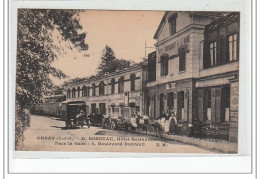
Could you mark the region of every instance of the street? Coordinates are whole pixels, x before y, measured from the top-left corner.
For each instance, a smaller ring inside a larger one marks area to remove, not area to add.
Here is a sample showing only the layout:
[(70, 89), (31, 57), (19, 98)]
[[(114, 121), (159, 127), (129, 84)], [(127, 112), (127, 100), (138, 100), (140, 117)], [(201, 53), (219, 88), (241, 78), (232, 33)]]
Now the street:
[(103, 129), (100, 127), (94, 127), (92, 126), (89, 128), (85, 126), (82, 128), (69, 129), (65, 129), (65, 122), (61, 121), (57, 118), (43, 116), (31, 115), (31, 123), (30, 127), (26, 129), (24, 133), (25, 139), (19, 150), (24, 151), (59, 151), (82, 152), (118, 152), (161, 153), (212, 153), (212, 152), (190, 145), (186, 145), (179, 143), (171, 141), (162, 141), (155, 137), (134, 133), (127, 132), (123, 130), (115, 130)]

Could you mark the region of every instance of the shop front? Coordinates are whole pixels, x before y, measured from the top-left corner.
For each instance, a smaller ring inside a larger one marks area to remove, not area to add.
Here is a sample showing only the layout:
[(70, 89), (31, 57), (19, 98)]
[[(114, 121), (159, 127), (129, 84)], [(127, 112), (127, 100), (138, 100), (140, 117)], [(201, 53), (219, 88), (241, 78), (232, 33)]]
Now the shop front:
[(237, 98), (238, 94), (238, 88), (235, 88), (233, 82), (236, 78), (237, 79), (236, 75), (231, 75), (224, 77), (212, 77), (198, 80), (196, 83), (196, 87), (198, 90), (198, 120), (202, 122), (206, 128), (211, 129), (214, 133), (218, 133), (220, 135), (224, 136), (226, 140), (237, 141), (231, 136), (237, 136), (237, 120), (238, 102)]
[(124, 96), (124, 98), (112, 100), (108, 100), (107, 103), (108, 104), (107, 107), (108, 114), (115, 117), (120, 117), (129, 118), (132, 116), (136, 115), (140, 115), (140, 108), (141, 102), (140, 104), (141, 99), (139, 95), (139, 97), (131, 98), (128, 96), (132, 96), (128, 94), (130, 93), (125, 93)]
[(192, 123), (192, 120), (195, 114), (194, 113), (195, 110), (192, 108), (196, 108), (193, 101), (193, 96), (192, 96), (196, 91), (194, 87), (195, 85), (194, 80), (190, 79), (186, 79), (188, 80), (182, 80), (175, 82), (171, 82), (163, 84), (157, 85), (156, 87), (152, 87), (147, 90), (145, 105), (146, 112), (150, 117), (154, 117), (157, 118), (161, 116), (163, 112), (168, 114), (175, 113), (176, 116), (178, 121), (182, 122), (186, 121), (188, 124), (188, 122)]

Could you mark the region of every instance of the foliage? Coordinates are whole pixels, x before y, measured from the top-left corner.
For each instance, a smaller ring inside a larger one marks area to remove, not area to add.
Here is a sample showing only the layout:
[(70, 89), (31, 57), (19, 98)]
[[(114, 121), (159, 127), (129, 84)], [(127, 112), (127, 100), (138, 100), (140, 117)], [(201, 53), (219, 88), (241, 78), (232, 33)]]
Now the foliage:
[(113, 49), (107, 45), (106, 46), (103, 50), (102, 56), (101, 58), (101, 62), (98, 67), (98, 75), (102, 75), (106, 73), (111, 73), (116, 71), (117, 70), (121, 70), (125, 68), (129, 68), (130, 66), (133, 62), (122, 59), (116, 59)]
[(55, 29), (62, 35), (62, 41), (66, 41), (73, 45), (80, 50), (87, 50), (88, 46), (85, 42), (86, 33), (78, 33), (78, 30), (82, 28), (76, 16), (78, 15), (79, 11), (73, 10), (56, 10), (34, 9), (19, 9), (18, 11), (17, 58), (16, 95), (16, 100), (18, 101), (21, 108), (29, 108), (39, 102), (43, 95), (47, 93), (48, 89), (52, 89), (54, 86), (49, 76), (50, 75), (59, 78), (63, 78), (67, 76), (61, 71), (51, 66), (51, 63), (55, 60), (56, 54), (60, 52), (59, 46), (55, 45), (52, 35)]
[[(80, 50), (87, 50), (88, 46), (85, 42), (86, 33), (79, 33), (78, 30), (82, 28), (77, 17), (79, 11), (75, 10), (57, 10), (35, 9), (18, 9), (17, 48), (16, 79), (16, 103), (15, 126), (15, 146), (17, 150), (18, 145), (23, 139), (23, 132), (27, 125), (29, 125), (29, 118), (30, 113), (26, 112), (34, 105), (40, 102), (43, 96), (47, 94), (53, 87), (59, 94), (61, 89), (57, 89), (50, 78), (50, 75), (59, 78), (63, 78), (67, 76), (61, 71), (51, 66), (51, 64), (59, 52), (60, 54), (62, 49), (59, 45), (61, 41), (66, 42), (69, 49), (72, 49), (72, 46)], [(59, 33), (62, 38), (55, 45), (54, 37), (55, 31)]]
[(17, 150), (20, 143), (23, 139), (24, 138), (23, 133), (24, 127), (25, 129), (24, 120), (25, 118), (25, 114), (21, 109), (17, 101), (16, 103), (15, 120), (15, 147)]

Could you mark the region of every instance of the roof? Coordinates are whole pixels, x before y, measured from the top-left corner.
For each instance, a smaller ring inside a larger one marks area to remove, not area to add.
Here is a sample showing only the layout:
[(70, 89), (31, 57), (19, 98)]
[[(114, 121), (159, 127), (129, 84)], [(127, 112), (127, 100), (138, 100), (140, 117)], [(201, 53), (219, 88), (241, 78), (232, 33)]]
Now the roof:
[(128, 72), (132, 70), (140, 69), (146, 66), (147, 66), (147, 62), (141, 62), (139, 63), (134, 65), (128, 68), (127, 68), (113, 72), (108, 74), (100, 75), (93, 76), (89, 77), (87, 77), (87, 79), (80, 81), (73, 82), (69, 82), (68, 86), (72, 84), (79, 84), (87, 82), (91, 82), (102, 79), (112, 77), (112, 76), (122, 74)]
[[(200, 16), (209, 17), (215, 20), (219, 19), (225, 16), (231, 12), (218, 12), (212, 11), (212, 12), (196, 11), (190, 11), (188, 12), (194, 15)], [(167, 17), (169, 13), (174, 12), (176, 11), (166, 11), (159, 25), (153, 38), (156, 39), (158, 37), (160, 30), (165, 22), (166, 18)]]
[(165, 21), (166, 18), (169, 13), (170, 12), (166, 11), (159, 25), (153, 38), (156, 39), (158, 36), (160, 30)]
[(225, 16), (214, 21), (213, 21), (205, 27), (205, 32), (208, 32), (215, 31), (215, 30), (228, 25), (229, 24), (239, 20), (239, 12), (235, 12), (231, 13)]

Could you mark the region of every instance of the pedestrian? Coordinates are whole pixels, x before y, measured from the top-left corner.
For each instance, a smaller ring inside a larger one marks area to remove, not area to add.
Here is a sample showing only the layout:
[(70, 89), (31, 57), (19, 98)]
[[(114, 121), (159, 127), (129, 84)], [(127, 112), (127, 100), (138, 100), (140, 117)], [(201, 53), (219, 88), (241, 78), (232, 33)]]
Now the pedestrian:
[(172, 134), (173, 136), (175, 129), (176, 124), (177, 126), (177, 120), (175, 116), (174, 111), (171, 115), (171, 117), (169, 119), (169, 134)]
[(166, 117), (165, 111), (162, 111), (162, 113), (161, 118), (159, 123), (161, 126), (164, 131), (165, 126), (165, 122), (167, 115)]
[(164, 129), (165, 133), (169, 134), (170, 126), (170, 118), (167, 117), (164, 123)]

